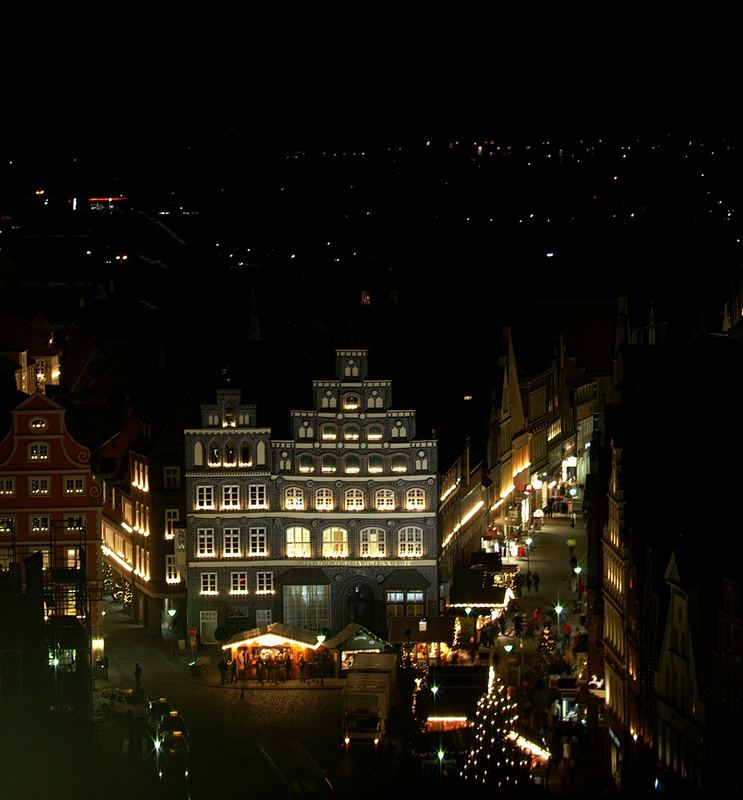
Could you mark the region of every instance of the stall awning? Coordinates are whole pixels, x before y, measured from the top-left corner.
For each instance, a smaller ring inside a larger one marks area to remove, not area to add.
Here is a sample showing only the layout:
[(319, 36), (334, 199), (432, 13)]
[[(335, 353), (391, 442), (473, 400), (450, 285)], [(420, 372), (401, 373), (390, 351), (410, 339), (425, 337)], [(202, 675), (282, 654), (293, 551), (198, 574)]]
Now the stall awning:
[(325, 647), (330, 649), (357, 650), (382, 650), (391, 643), (379, 637), (357, 623), (350, 623), (338, 633), (324, 642)]
[(318, 648), (317, 632), (307, 630), (302, 628), (281, 623), (271, 623), (270, 625), (252, 629), (234, 634), (222, 647), (222, 649), (229, 649), (242, 646), (267, 646), (298, 645), (304, 647)]
[(326, 585), (330, 583), (330, 579), (325, 574), (321, 568), (299, 567), (301, 568), (293, 568), (277, 579), (277, 585)]
[(410, 568), (400, 568), (392, 571), (380, 584), (382, 588), (392, 590), (399, 589), (403, 590), (412, 589), (429, 589), (430, 583), (418, 570)]

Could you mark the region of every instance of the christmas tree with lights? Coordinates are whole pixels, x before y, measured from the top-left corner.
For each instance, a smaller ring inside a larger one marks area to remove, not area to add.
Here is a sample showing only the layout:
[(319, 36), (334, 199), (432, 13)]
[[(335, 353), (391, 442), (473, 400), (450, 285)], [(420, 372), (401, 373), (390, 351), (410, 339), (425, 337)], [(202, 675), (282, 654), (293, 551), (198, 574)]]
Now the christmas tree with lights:
[(556, 643), (554, 635), (550, 626), (545, 626), (542, 631), (540, 639), (538, 643), (538, 652), (537, 673), (545, 675), (550, 672), (552, 663), (554, 659), (554, 654)]
[(462, 781), (472, 787), (508, 789), (529, 783), (529, 761), (526, 754), (515, 742), (515, 727), (518, 716), (516, 704), (509, 698), (505, 687), (499, 679), (490, 681), (488, 692), (479, 699), (475, 719), (474, 742), (461, 772)]

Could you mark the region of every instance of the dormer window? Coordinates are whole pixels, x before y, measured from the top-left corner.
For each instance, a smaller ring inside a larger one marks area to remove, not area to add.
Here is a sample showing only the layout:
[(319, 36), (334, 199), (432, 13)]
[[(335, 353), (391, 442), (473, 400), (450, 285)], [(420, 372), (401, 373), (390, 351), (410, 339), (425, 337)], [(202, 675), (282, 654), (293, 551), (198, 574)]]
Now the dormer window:
[(33, 430), (38, 431), (43, 430), (47, 428), (48, 422), (45, 418), (36, 417), (31, 420), (29, 426)]

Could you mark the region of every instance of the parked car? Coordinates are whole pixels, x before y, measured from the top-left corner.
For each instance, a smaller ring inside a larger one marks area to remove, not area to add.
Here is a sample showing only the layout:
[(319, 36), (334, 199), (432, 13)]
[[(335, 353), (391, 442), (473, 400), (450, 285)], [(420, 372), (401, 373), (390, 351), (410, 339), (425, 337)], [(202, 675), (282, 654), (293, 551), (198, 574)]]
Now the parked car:
[(147, 706), (147, 721), (152, 728), (157, 731), (159, 728), (162, 718), (168, 716), (174, 709), (166, 697), (161, 697), (156, 699), (149, 699)]
[(174, 739), (183, 738), (188, 744), (188, 730), (183, 719), (176, 710), (172, 710), (165, 716), (161, 718), (159, 730), (165, 742), (169, 743)]
[(142, 694), (133, 689), (107, 688), (100, 693), (100, 701), (101, 705), (104, 710), (110, 710), (133, 717), (145, 718), (147, 714), (147, 698)]

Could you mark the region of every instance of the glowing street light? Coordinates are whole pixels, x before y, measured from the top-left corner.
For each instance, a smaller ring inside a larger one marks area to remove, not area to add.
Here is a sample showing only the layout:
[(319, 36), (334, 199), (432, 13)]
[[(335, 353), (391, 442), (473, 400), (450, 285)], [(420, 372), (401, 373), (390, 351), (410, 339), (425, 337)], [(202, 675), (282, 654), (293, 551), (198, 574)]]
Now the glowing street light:
[(532, 537), (528, 536), (526, 539), (527, 551), (527, 569), (530, 573), (530, 548), (533, 541)]
[(322, 645), (326, 638), (325, 634), (320, 633), (316, 635), (317, 644), (317, 648), (319, 656), (320, 687), (324, 687), (324, 673), (325, 669), (324, 658), (324, 653), (322, 649)]

